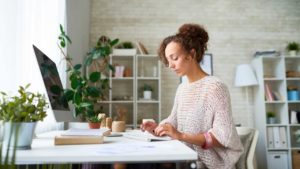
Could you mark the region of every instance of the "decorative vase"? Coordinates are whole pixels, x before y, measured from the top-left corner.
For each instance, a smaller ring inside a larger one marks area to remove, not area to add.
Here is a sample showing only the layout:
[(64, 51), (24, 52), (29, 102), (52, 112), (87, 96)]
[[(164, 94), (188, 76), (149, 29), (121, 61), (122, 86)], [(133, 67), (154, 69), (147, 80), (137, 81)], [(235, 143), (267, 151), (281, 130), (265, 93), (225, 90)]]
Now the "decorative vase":
[(91, 129), (99, 129), (101, 125), (101, 122), (95, 122), (97, 123), (89, 122), (88, 122), (90, 130)]
[(151, 100), (152, 96), (151, 98), (152, 92), (153, 91), (144, 91), (143, 93), (144, 99), (149, 100)]
[(4, 130), (3, 145), (9, 148), (13, 148), (14, 146), (15, 140), (16, 142), (16, 149), (24, 150), (29, 149), (31, 149), (31, 146), (34, 133), (37, 122), (23, 122), (17, 123), (5, 122), (4, 126)]

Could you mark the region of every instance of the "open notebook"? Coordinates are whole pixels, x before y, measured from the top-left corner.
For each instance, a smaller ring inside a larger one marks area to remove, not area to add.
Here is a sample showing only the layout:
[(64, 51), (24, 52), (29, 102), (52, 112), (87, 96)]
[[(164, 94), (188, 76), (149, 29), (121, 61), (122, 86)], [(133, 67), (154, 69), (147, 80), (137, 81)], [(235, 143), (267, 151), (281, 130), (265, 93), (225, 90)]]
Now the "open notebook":
[(172, 140), (171, 137), (166, 136), (162, 136), (162, 137), (155, 136), (147, 132), (143, 132), (139, 130), (132, 130), (134, 131), (130, 131), (123, 133), (123, 136), (128, 138), (140, 140), (145, 141), (165, 141)]

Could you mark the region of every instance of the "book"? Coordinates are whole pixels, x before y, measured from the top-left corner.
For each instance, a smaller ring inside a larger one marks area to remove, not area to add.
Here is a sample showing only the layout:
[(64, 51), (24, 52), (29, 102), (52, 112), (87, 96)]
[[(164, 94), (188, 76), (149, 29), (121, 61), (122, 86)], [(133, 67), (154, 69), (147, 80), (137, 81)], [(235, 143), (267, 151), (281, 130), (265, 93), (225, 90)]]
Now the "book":
[(274, 100), (271, 87), (267, 84), (265, 84), (265, 91), (266, 101), (274, 101)]
[(84, 144), (99, 144), (103, 143), (103, 138), (104, 136), (108, 136), (110, 133), (110, 129), (106, 128), (94, 129), (80, 129), (72, 128), (65, 131), (61, 134), (57, 136), (55, 136), (54, 140), (54, 144), (57, 145), (65, 145)]
[(140, 54), (148, 54), (148, 52), (145, 46), (140, 42), (136, 42), (136, 45), (138, 49)]
[(145, 141), (151, 142), (152, 141), (165, 141), (172, 140), (172, 138), (167, 136), (161, 136), (163, 137), (155, 136), (147, 132), (143, 132), (139, 130), (132, 130), (134, 131), (125, 132), (123, 135), (123, 136), (128, 138), (140, 140)]

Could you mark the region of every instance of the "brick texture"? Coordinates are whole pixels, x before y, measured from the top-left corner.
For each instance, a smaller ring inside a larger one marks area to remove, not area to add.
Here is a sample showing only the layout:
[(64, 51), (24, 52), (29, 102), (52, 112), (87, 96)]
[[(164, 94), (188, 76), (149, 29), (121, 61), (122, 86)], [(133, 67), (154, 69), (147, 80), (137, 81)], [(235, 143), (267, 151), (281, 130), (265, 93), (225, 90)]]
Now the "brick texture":
[[(91, 19), (90, 44), (94, 44), (100, 35), (107, 35), (113, 38), (118, 38), (122, 41), (141, 41), (151, 53), (155, 53), (161, 40), (165, 37), (176, 32), (179, 26), (185, 23), (196, 23), (204, 25), (209, 32), (210, 38), (208, 48), (208, 53), (213, 53), (213, 64), (214, 74), (223, 80), (228, 86), (231, 94), (233, 115), (235, 122), (240, 123), (244, 126), (253, 126), (252, 103), (252, 94), (250, 94), (250, 99), (249, 113), (247, 113), (246, 108), (245, 90), (233, 86), (236, 65), (250, 62), (255, 51), (273, 49), (283, 51), (288, 41), (296, 41), (300, 42), (300, 1), (296, 0), (274, 0), (270, 1), (266, 0), (240, 1), (236, 0), (218, 1), (188, 0), (189, 1), (169, 0), (158, 1), (148, 0), (92, 0), (91, 5), (91, 11), (90, 15)], [(171, 110), (176, 88), (179, 82), (179, 78), (172, 72), (166, 68), (162, 68), (162, 110), (163, 118), (167, 116)]]

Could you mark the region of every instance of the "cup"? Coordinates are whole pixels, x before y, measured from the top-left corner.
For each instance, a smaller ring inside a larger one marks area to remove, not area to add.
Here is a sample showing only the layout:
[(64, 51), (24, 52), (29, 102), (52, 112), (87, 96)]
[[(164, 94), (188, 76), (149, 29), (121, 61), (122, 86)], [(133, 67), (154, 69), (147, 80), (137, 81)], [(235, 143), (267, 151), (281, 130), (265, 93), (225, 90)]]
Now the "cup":
[(113, 121), (112, 124), (112, 132), (124, 132), (125, 130), (125, 121)]

